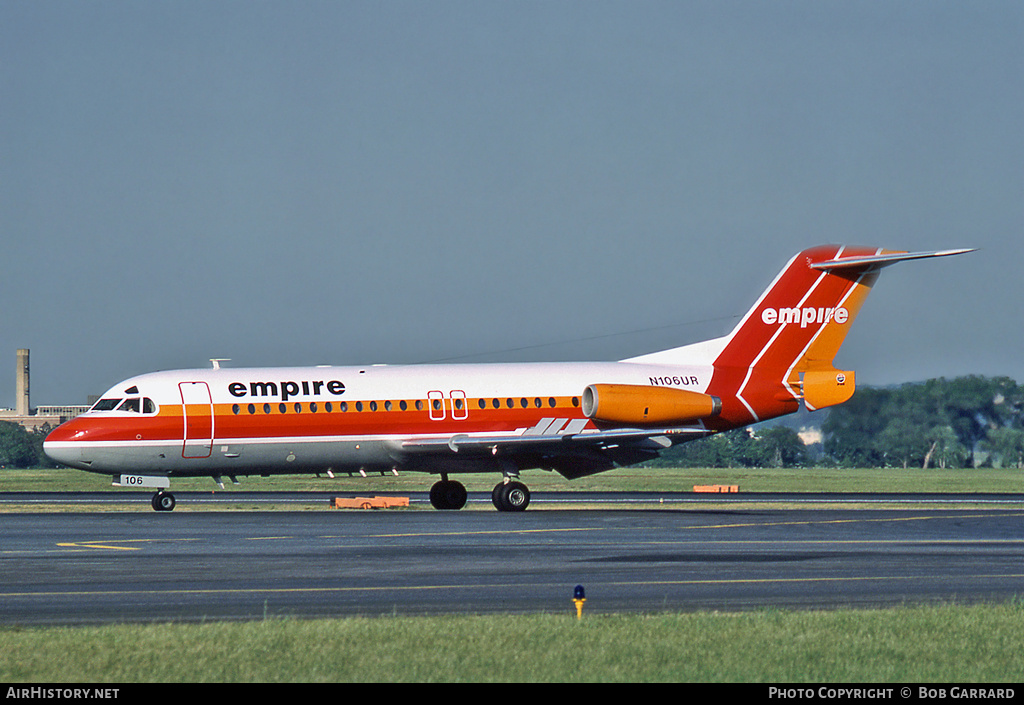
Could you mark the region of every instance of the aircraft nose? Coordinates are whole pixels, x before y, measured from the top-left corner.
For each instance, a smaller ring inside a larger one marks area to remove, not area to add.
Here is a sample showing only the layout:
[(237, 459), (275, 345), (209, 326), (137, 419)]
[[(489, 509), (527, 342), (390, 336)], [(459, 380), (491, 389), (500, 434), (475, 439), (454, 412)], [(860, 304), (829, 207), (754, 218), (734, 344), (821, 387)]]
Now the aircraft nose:
[(44, 453), (55, 462), (74, 467), (82, 467), (81, 458), (82, 458), (80, 442), (84, 440), (86, 435), (85, 429), (72, 420), (56, 428), (48, 434), (43, 443)]
[(75, 440), (79, 440), (84, 436), (85, 428), (82, 424), (73, 419), (62, 424), (51, 431), (44, 440), (44, 445), (54, 443), (61, 443)]
[(44, 441), (43, 448), (45, 455), (55, 462), (64, 465), (74, 467), (79, 464), (81, 453), (81, 449), (57, 446), (51, 442)]

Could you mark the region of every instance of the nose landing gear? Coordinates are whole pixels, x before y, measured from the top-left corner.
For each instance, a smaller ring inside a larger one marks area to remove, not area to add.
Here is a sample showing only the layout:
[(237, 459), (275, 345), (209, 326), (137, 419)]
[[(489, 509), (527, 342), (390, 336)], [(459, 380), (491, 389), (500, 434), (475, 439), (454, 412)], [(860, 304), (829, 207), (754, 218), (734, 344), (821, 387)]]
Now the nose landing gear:
[(150, 503), (155, 511), (171, 511), (174, 509), (176, 502), (174, 496), (169, 492), (160, 491), (154, 495)]

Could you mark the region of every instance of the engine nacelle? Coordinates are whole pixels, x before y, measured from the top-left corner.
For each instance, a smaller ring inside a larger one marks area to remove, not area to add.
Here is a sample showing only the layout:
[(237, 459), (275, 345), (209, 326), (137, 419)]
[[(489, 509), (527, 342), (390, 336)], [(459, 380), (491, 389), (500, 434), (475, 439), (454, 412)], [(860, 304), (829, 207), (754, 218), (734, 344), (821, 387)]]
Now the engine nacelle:
[(811, 370), (800, 373), (803, 395), (807, 408), (812, 411), (844, 403), (850, 399), (856, 390), (855, 373), (851, 371), (843, 371), (832, 369), (822, 369), (820, 370)]
[(714, 396), (687, 390), (651, 386), (607, 384), (594, 384), (586, 387), (582, 396), (582, 408), (584, 415), (593, 420), (615, 423), (639, 425), (664, 424), (669, 425), (689, 423), (718, 415), (722, 407), (721, 399)]

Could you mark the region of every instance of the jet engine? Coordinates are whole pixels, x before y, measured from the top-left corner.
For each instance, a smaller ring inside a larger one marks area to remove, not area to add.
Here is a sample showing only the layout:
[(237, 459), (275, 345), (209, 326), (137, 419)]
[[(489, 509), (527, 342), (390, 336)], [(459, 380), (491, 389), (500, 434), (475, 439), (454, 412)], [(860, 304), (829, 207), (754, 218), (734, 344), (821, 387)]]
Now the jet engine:
[(586, 387), (582, 396), (582, 408), (584, 415), (593, 420), (614, 423), (642, 425), (661, 424), (670, 425), (683, 424), (718, 415), (723, 407), (719, 397), (687, 390), (652, 386), (612, 384), (593, 384)]
[(827, 369), (811, 370), (800, 373), (801, 385), (806, 406), (810, 410), (816, 410), (843, 403), (851, 398), (856, 388), (854, 371), (844, 371), (828, 368)]

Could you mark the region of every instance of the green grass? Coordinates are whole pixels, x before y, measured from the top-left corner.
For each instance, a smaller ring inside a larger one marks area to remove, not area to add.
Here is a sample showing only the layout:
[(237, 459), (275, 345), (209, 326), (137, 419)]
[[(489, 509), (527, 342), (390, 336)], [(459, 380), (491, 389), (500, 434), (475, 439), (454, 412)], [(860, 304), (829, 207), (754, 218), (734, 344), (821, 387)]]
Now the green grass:
[(889, 610), (779, 611), (726, 614), (586, 615), (579, 621), (571, 615), (350, 618), (342, 620), (275, 620), (246, 623), (166, 624), (36, 629), (0, 629), (0, 682), (340, 682), (521, 681), (544, 682), (764, 682), (768, 683), (937, 682), (953, 683), (1018, 682), (1024, 674), (1019, 656), (1024, 648), (1024, 605), (908, 607)]
[[(569, 482), (554, 472), (526, 471), (522, 478), (533, 491), (557, 490), (562, 491), (690, 491), (694, 485), (713, 484), (739, 485), (740, 491), (758, 492), (1024, 492), (1024, 469), (922, 469), (747, 468), (725, 469), (623, 468)], [(227, 482), (226, 490), (276, 491), (287, 490), (372, 493), (390, 491), (426, 491), (437, 478), (432, 475), (409, 473), (396, 477), (391, 475), (360, 477), (339, 476), (334, 479), (308, 476), (241, 477), (239, 487)], [(71, 469), (0, 469), (0, 491), (121, 491), (111, 486), (110, 477)], [(210, 478), (172, 479), (172, 491), (214, 491), (218, 489)], [(495, 474), (457, 476), (472, 491), (490, 491), (499, 477)]]

